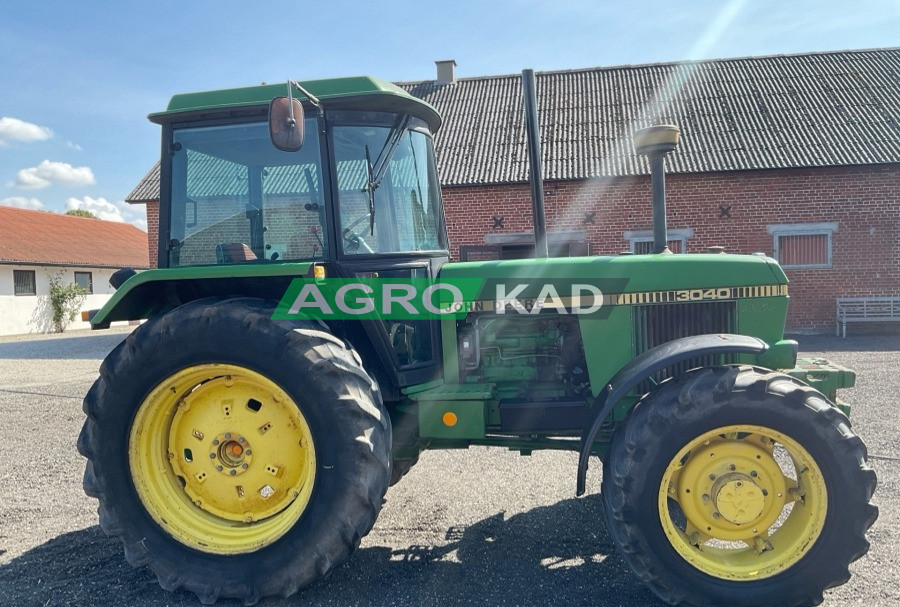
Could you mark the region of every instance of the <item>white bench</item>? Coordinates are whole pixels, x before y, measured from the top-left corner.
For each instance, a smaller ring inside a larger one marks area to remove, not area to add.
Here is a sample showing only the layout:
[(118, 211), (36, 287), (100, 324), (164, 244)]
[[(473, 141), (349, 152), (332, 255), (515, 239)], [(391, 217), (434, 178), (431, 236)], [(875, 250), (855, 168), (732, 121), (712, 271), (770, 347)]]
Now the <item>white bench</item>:
[(836, 299), (836, 323), (836, 335), (842, 335), (846, 338), (847, 322), (881, 322), (900, 321), (900, 296), (870, 296), (868, 297), (840, 297)]

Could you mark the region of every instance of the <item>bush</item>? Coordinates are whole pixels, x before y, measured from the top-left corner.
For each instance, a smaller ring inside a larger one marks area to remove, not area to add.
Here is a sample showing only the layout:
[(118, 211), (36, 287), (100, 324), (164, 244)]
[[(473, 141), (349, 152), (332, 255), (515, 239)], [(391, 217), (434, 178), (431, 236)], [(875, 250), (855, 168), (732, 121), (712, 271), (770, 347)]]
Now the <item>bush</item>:
[(55, 332), (62, 333), (68, 324), (75, 320), (76, 316), (84, 302), (87, 294), (86, 290), (73, 283), (64, 283), (60, 274), (50, 277), (50, 304), (52, 315), (53, 325)]

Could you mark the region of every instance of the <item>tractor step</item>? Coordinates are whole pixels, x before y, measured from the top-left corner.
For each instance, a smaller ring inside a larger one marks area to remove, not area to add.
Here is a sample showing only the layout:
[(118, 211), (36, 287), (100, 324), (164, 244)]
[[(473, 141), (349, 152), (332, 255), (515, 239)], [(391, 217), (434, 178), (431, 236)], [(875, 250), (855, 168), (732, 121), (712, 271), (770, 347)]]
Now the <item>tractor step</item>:
[(568, 400), (531, 401), (511, 399), (500, 400), (501, 431), (506, 432), (534, 432), (542, 434), (554, 433), (569, 430), (581, 430), (584, 426), (587, 409), (587, 405), (584, 399)]

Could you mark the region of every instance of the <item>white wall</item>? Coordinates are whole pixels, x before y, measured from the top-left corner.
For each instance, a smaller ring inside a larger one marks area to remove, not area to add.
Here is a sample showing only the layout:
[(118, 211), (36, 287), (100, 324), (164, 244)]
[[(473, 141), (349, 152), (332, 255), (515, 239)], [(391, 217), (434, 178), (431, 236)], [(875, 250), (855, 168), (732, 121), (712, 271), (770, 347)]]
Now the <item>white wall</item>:
[[(0, 335), (53, 332), (52, 317), (49, 305), (49, 282), (51, 277), (59, 274), (64, 282), (74, 282), (74, 271), (92, 272), (93, 294), (88, 295), (82, 307), (83, 310), (97, 309), (103, 306), (115, 290), (108, 283), (110, 275), (117, 270), (107, 268), (0, 265)], [(35, 271), (36, 295), (14, 295), (13, 270)], [(90, 327), (89, 323), (81, 321), (79, 313), (75, 320), (67, 326), (65, 330), (86, 329)]]

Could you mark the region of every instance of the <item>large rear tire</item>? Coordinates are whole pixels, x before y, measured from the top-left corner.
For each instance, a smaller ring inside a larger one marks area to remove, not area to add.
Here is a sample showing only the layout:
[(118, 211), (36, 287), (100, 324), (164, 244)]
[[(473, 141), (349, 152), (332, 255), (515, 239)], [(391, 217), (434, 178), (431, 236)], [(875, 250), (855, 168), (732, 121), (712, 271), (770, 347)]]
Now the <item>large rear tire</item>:
[(286, 596), (323, 577), (350, 555), (375, 522), (388, 485), (390, 469), (391, 427), (377, 388), (350, 347), (315, 324), (271, 320), (272, 307), (258, 299), (202, 300), (180, 307), (141, 326), (108, 356), (83, 404), (87, 418), (78, 441), (79, 451), (88, 459), (84, 479), (85, 492), (99, 500), (100, 525), (107, 534), (120, 537), (131, 565), (151, 567), (163, 588), (191, 590), (206, 605), (230, 596), (251, 605), (269, 594)]
[(865, 533), (877, 517), (877, 509), (869, 502), (876, 485), (875, 473), (866, 465), (866, 449), (843, 414), (816, 391), (786, 375), (748, 367), (725, 367), (697, 370), (666, 383), (640, 403), (614, 437), (604, 468), (602, 492), (608, 528), (622, 555), (636, 573), (662, 599), (673, 604), (754, 606), (775, 604), (785, 606), (814, 605), (823, 601), (823, 591), (850, 579), (848, 565), (868, 551)]

